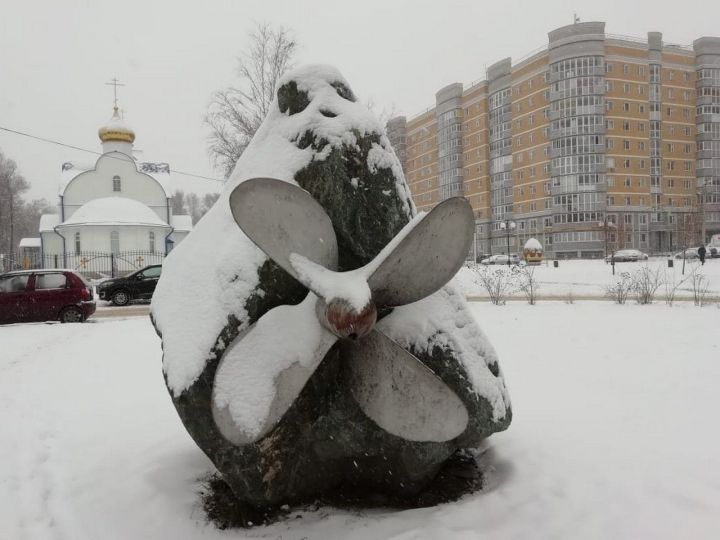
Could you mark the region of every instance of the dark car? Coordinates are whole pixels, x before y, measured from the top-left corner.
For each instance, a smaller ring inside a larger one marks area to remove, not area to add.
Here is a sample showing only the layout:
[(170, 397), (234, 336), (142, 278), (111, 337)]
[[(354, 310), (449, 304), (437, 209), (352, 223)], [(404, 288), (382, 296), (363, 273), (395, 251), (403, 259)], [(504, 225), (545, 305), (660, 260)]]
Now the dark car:
[(161, 274), (162, 265), (150, 265), (124, 277), (111, 279), (102, 282), (97, 286), (98, 294), (100, 299), (109, 301), (118, 306), (123, 306), (134, 300), (145, 299), (151, 299)]
[(92, 315), (96, 308), (91, 286), (77, 273), (71, 270), (27, 270), (12, 272), (0, 275), (0, 325), (19, 322), (34, 322), (56, 320), (63, 322), (82, 322)]

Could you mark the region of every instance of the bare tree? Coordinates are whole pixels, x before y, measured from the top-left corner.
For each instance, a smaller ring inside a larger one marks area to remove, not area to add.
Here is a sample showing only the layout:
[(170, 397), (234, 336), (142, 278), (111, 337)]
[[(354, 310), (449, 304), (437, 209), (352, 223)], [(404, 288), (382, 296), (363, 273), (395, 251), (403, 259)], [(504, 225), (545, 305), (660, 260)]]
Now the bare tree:
[(683, 263), (682, 268), (682, 274), (685, 275), (686, 254), (687, 250), (696, 243), (701, 232), (701, 225), (698, 212), (694, 211), (693, 212), (676, 214), (675, 226), (677, 242), (681, 249)]
[(537, 301), (538, 291), (540, 285), (538, 280), (535, 276), (535, 266), (523, 266), (518, 272), (519, 275), (518, 280), (518, 287), (520, 291), (522, 291), (530, 305), (535, 305)]
[(202, 203), (203, 215), (212, 208), (219, 198), (221, 194), (217, 193), (208, 193), (204, 195)]
[(173, 194), (170, 201), (171, 208), (173, 215), (185, 215), (186, 211), (184, 200), (185, 196), (184, 192), (181, 190), (176, 190)]
[(512, 294), (516, 286), (517, 276), (517, 270), (506, 267), (491, 269), (486, 266), (482, 266), (475, 263), (470, 263), (469, 268), (474, 271), (481, 285), (487, 292), (492, 303), (496, 305), (504, 305), (508, 295)]
[(664, 281), (660, 267), (653, 269), (645, 265), (641, 267), (633, 273), (634, 290), (638, 304), (644, 305), (653, 303), (657, 290), (663, 285)]
[(292, 67), (292, 60), (297, 48), (297, 43), (286, 29), (281, 27), (275, 28), (266, 23), (257, 25), (251, 34), (249, 47), (238, 60), (237, 73), (240, 80), (239, 86), (233, 86), (214, 93), (204, 121), (211, 129), (208, 148), (211, 157), (216, 166), (222, 170), (226, 179), (230, 176), (237, 162), (266, 116), (274, 99), (278, 81), (286, 71)]
[(633, 290), (634, 286), (634, 280), (629, 272), (622, 272), (605, 287), (606, 296), (619, 304), (625, 304), (628, 297)]
[(18, 171), (16, 163), (12, 160), (6, 158), (0, 151), (0, 252), (10, 253), (15, 251), (20, 237), (17, 230), (18, 221), (24, 209), (25, 203), (22, 196), (31, 186)]

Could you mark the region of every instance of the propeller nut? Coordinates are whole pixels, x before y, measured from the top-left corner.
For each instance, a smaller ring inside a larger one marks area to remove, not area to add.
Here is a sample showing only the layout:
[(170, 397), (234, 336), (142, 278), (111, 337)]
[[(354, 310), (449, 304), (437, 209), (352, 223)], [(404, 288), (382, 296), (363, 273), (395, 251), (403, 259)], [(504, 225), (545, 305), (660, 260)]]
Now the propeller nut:
[(371, 332), (375, 325), (377, 318), (377, 310), (375, 304), (371, 301), (359, 312), (347, 301), (343, 299), (332, 299), (325, 309), (325, 317), (328, 329), (341, 338), (356, 339), (360, 338)]

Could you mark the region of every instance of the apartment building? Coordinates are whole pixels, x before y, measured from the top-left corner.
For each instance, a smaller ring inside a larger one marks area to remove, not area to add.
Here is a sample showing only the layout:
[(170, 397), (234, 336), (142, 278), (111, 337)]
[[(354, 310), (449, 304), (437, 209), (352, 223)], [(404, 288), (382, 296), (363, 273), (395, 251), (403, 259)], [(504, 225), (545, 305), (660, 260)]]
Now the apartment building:
[(474, 255), (520, 251), (528, 238), (536, 237), (553, 257), (600, 257), (608, 243), (614, 248), (636, 248), (651, 252), (670, 251), (720, 232), (720, 37), (700, 37), (690, 47), (664, 43), (660, 32), (649, 32), (646, 40), (606, 34), (603, 21), (572, 24), (549, 32), (548, 46), (514, 63), (508, 57), (487, 68), (485, 79), (466, 86), (456, 82), (437, 91), (434, 106), (411, 118), (395, 117), (388, 124), (388, 134), (400, 158), (417, 207), (425, 211), (446, 198), (461, 195), (469, 200), (477, 217)]

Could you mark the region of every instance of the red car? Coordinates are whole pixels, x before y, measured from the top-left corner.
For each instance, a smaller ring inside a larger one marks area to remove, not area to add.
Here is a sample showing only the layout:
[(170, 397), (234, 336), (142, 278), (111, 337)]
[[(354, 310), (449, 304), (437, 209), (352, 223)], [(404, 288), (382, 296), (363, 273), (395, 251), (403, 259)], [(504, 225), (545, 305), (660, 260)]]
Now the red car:
[(91, 285), (79, 274), (71, 270), (27, 270), (7, 273), (0, 275), (0, 324), (57, 320), (64, 322), (82, 322), (94, 313), (96, 308)]

